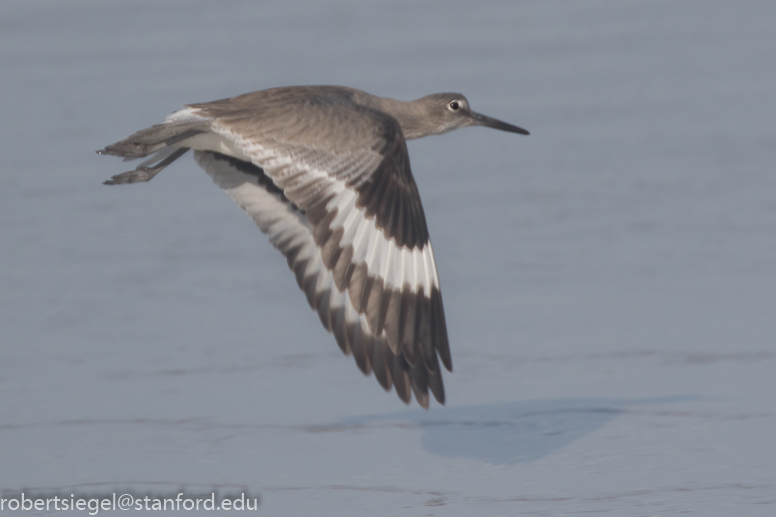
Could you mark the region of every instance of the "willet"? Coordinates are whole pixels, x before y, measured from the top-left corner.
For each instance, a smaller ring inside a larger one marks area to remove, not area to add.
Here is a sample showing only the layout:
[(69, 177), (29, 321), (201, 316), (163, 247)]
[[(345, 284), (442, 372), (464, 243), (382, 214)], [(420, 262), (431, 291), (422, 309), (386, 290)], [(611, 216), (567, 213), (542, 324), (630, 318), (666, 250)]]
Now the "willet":
[(459, 93), (437, 93), (409, 102), (374, 96), (352, 88), (336, 86), (304, 86), (269, 89), (207, 103), (191, 104), (167, 117), (164, 121), (97, 152), (133, 159), (154, 155), (133, 170), (114, 176), (104, 183), (112, 185), (148, 181), (191, 148), (199, 165), (244, 209), (286, 258), (309, 302), (345, 354), (352, 354), (365, 376), (372, 372), (386, 392), (394, 385), (400, 398), (409, 404), (412, 390), (420, 406), (429, 407), (429, 388), (440, 403), (445, 401), (439, 358), (448, 371), (453, 371), (438, 276), (419, 194), (412, 174), (405, 140), (444, 133), (461, 127), (477, 125), (527, 135), (527, 130), (471, 111), (467, 99)]

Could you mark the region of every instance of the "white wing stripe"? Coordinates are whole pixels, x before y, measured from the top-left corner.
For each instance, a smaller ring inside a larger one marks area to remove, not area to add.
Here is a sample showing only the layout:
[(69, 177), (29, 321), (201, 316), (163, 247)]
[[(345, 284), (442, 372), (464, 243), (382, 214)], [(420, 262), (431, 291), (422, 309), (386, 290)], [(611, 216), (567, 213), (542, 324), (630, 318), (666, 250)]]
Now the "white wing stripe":
[[(386, 240), (383, 231), (377, 228), (374, 218), (366, 218), (363, 210), (356, 206), (358, 196), (352, 188), (345, 186), (345, 179), (356, 175), (360, 166), (373, 165), (376, 159), (371, 153), (349, 158), (335, 179), (326, 171), (302, 161), (295, 161), (292, 157), (280, 154), (268, 148), (249, 141), (214, 123), (213, 128), (226, 140), (225, 145), (216, 145), (212, 138), (205, 143), (220, 153), (225, 146), (238, 150), (239, 157), (250, 160), (271, 176), (293, 201), (301, 206), (324, 193), (334, 195), (327, 204), (327, 210), (337, 209), (337, 213), (329, 225), (333, 231), (342, 226), (344, 233), (340, 242), (341, 248), (353, 244), (352, 265), (366, 264), (371, 275), (383, 278), (384, 286), (401, 290), (406, 282), (414, 293), (422, 287), (427, 296), (432, 287), (440, 288), (430, 242), (423, 247), (410, 249), (397, 247), (393, 240)], [(280, 216), (257, 209), (255, 218), (264, 231), (269, 231), (274, 219)], [(180, 119), (196, 117), (191, 109), (178, 111)], [(293, 196), (296, 189), (305, 194), (301, 198)], [(320, 183), (313, 188), (305, 188), (315, 181)], [(198, 137), (193, 137), (184, 143), (188, 145)], [(308, 264), (308, 275), (313, 264)]]

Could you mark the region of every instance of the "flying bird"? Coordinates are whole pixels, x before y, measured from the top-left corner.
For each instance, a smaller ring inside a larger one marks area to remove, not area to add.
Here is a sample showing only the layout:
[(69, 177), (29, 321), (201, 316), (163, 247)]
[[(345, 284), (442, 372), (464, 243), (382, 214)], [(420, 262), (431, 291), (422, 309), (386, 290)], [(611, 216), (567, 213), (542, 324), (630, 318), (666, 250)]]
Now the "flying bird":
[(427, 409), (430, 391), (441, 405), (445, 400), (440, 363), (449, 371), (453, 370), (438, 275), (420, 196), (411, 172), (406, 140), (445, 133), (465, 126), (481, 126), (527, 135), (527, 130), (472, 111), (466, 98), (458, 93), (437, 93), (409, 102), (375, 96), (352, 88), (337, 86), (297, 86), (262, 90), (212, 102), (187, 105), (161, 122), (96, 152), (131, 160), (151, 156), (131, 171), (114, 176), (103, 183), (113, 185), (148, 181), (192, 148), (196, 161), (252, 219), (285, 257), (309, 303), (345, 354), (351, 354), (365, 376), (372, 372), (386, 392), (394, 386), (399, 397), (409, 405), (413, 391), (419, 404)]

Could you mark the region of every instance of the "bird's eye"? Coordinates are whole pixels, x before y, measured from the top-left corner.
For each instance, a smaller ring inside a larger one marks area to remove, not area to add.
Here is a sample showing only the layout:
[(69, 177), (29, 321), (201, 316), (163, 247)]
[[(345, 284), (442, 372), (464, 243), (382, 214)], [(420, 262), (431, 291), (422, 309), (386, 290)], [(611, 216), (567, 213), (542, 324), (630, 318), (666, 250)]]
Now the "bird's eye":
[(448, 106), (450, 110), (455, 111), (459, 110), (461, 108), (461, 104), (459, 100), (454, 100), (450, 102)]

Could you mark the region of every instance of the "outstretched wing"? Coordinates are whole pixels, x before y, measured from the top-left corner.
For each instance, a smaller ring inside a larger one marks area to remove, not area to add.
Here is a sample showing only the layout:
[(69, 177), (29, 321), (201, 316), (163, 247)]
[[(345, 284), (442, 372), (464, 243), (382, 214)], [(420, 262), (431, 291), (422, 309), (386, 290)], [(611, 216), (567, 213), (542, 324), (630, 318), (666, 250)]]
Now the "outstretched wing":
[(384, 336), (375, 336), (369, 327), (365, 316), (356, 310), (347, 295), (336, 287), (332, 271), (325, 267), (320, 247), (315, 243), (312, 227), (305, 216), (261, 170), (254, 165), (222, 154), (206, 151), (196, 151), (195, 160), (231, 198), (252, 217), (262, 232), (268, 235), (271, 243), (287, 257), (289, 267), (294, 271), (300, 288), (304, 291), (311, 307), (317, 311), (324, 326), (333, 333), (341, 349), (348, 355), (352, 353), (359, 368), (367, 376), (372, 370), (380, 384), (388, 391), (395, 385), (398, 396), (408, 404), (411, 397), (411, 388), (420, 404), (427, 408), (429, 387), (438, 398), (444, 396), (440, 371), (431, 374), (420, 361), (411, 366), (401, 355), (393, 354)]

